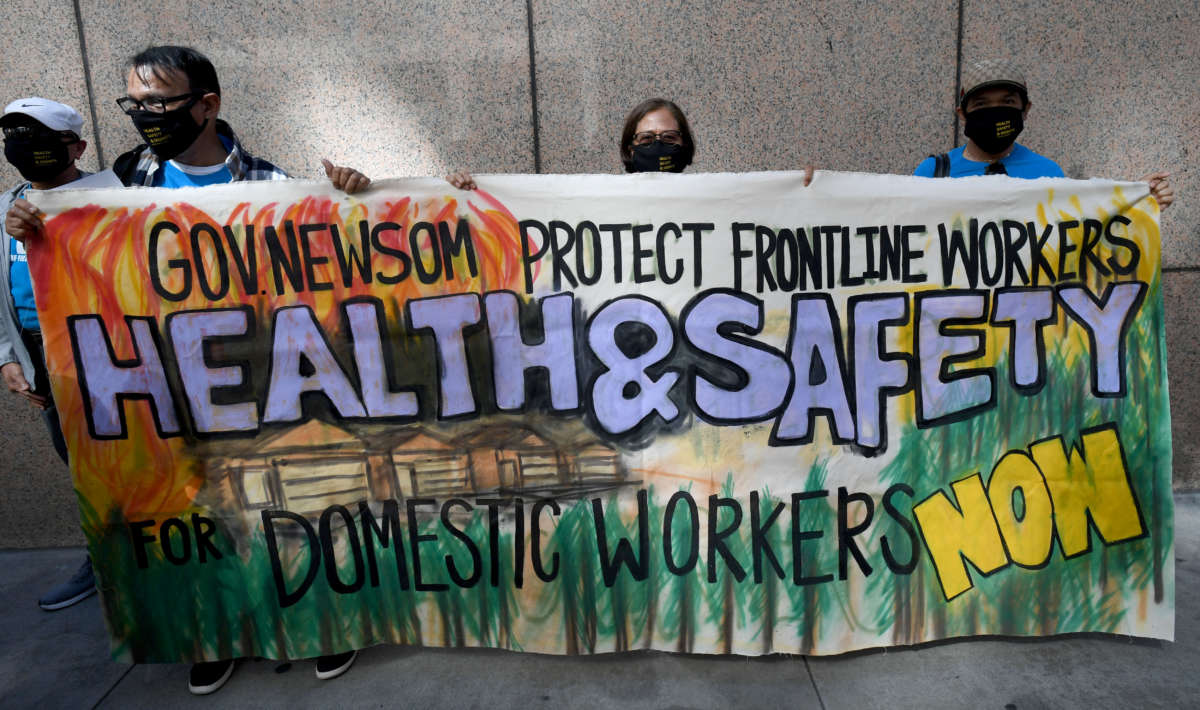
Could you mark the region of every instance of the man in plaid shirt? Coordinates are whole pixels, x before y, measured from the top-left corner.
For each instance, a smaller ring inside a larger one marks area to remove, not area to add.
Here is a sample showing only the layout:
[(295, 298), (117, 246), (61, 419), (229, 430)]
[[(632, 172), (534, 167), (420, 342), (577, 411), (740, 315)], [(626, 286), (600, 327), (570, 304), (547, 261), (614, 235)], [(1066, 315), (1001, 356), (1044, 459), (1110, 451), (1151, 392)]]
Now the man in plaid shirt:
[[(215, 69), (207, 58), (189, 47), (160, 46), (146, 49), (131, 60), (127, 77), (127, 95), (117, 101), (147, 143), (119, 156), (113, 170), (125, 185), (173, 187), (194, 186), (251, 180), (287, 179), (287, 175), (273, 164), (248, 154), (227, 124), (218, 118), (221, 102), (220, 87)], [(326, 171), (335, 187), (353, 193), (369, 185), (369, 179), (352, 169), (335, 167), (324, 160)]]
[[(116, 159), (112, 170), (125, 186), (192, 187), (243, 181), (287, 179), (287, 174), (270, 162), (251, 156), (242, 146), (228, 124), (218, 118), (221, 102), (220, 88), (215, 69), (206, 57), (192, 48), (173, 46), (149, 47), (131, 59), (127, 79), (127, 95), (117, 101), (146, 142)], [(232, 674), (237, 659), (195, 663), (191, 669), (188, 687), (193, 694), (209, 694), (221, 688)], [(41, 234), (43, 227), (41, 216), (30, 202), (16, 199), (6, 216), (5, 229), (20, 242)], [(324, 168), (334, 187), (351, 194), (367, 187), (371, 180), (352, 168), (335, 166), (324, 159)], [(316, 673), (319, 679), (331, 679), (345, 672), (354, 661), (357, 651), (317, 658)]]
[[(249, 155), (242, 146), (227, 123), (217, 118), (213, 123), (215, 137), (224, 145), (229, 144), (228, 154), (222, 162), (228, 170), (232, 182), (287, 179), (288, 175), (281, 169), (266, 160)], [(114, 167), (114, 171), (126, 186), (162, 186), (163, 172), (163, 160), (154, 151), (151, 146), (143, 144), (119, 157)], [(168, 165), (175, 163), (186, 165), (180, 161), (171, 160)]]
[[(209, 60), (194, 49), (176, 46), (149, 47), (131, 59), (127, 76), (127, 95), (116, 101), (130, 118), (146, 143), (120, 156), (112, 167), (118, 178), (127, 186), (192, 187), (241, 181), (287, 179), (287, 174), (272, 163), (250, 155), (240, 143), (228, 124), (218, 118), (221, 102), (220, 86), (215, 69)], [(41, 216), (32, 204), (24, 200), (15, 200), (7, 215), (5, 225), (11, 235), (21, 241), (39, 234), (42, 228)], [(352, 168), (336, 166), (323, 159), (325, 171), (334, 187), (352, 194), (370, 185), (370, 179)]]

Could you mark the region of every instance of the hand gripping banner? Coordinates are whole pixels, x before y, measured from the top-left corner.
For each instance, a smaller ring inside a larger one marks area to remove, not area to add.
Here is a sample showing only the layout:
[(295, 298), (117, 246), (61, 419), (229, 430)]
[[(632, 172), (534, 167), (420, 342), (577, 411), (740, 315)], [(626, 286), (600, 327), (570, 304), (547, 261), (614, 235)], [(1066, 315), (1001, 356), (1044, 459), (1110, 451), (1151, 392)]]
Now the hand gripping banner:
[(1157, 207), (1144, 184), (995, 177), (952, 180), (821, 172), (807, 189), (798, 173), (483, 177), (478, 192), (460, 192), (437, 179), (385, 180), (352, 197), (315, 182), (248, 183), (192, 190), (83, 190), (36, 194), (48, 231), (29, 251), (51, 378), (116, 657), (139, 661), (309, 657), (382, 643), (495, 647), (566, 655), (648, 648), (700, 653), (829, 653), (979, 634), (1038, 635), (1093, 631), (1172, 639), (1174, 622), (1171, 462)]

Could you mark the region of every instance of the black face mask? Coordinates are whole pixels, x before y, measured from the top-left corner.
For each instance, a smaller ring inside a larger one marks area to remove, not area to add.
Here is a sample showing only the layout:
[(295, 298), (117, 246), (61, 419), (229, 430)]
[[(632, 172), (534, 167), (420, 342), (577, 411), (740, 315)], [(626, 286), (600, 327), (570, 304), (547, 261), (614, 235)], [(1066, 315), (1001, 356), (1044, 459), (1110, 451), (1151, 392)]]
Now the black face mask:
[(69, 143), (64, 142), (59, 134), (50, 133), (27, 137), (5, 137), (5, 159), (19, 171), (23, 178), (31, 182), (42, 183), (50, 181), (65, 171), (72, 163), (68, 150)]
[(994, 106), (974, 110), (966, 114), (965, 133), (983, 152), (994, 155), (1001, 153), (1009, 148), (1023, 129), (1023, 109), (1011, 106)]
[(683, 147), (676, 144), (666, 144), (658, 140), (646, 145), (636, 145), (632, 147), (632, 172), (672, 172), (679, 173), (684, 170), (685, 164)]
[(178, 108), (160, 113), (149, 111), (133, 111), (129, 113), (132, 122), (156, 156), (163, 160), (170, 160), (189, 148), (200, 135), (208, 123), (208, 119), (198, 125), (191, 115), (191, 107), (197, 102), (197, 98)]

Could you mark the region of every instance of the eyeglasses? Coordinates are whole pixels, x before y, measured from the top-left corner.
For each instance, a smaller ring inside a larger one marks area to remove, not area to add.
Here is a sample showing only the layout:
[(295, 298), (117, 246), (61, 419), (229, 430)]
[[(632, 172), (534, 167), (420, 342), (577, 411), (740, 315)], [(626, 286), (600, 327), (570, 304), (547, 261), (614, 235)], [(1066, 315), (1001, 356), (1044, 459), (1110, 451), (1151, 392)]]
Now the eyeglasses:
[(181, 108), (190, 108), (207, 92), (190, 92), (179, 96), (158, 98), (160, 97), (149, 98), (141, 101), (128, 96), (119, 98), (115, 101), (124, 113), (130, 114), (140, 111), (148, 111), (156, 113), (163, 113), (168, 110), (167, 105), (186, 99), (191, 99)]
[(994, 162), (989, 164), (985, 170), (985, 175), (1008, 175), (1007, 171), (1003, 163), (999, 162)]
[(666, 144), (683, 145), (683, 137), (681, 132), (677, 130), (668, 130), (666, 131), (645, 131), (634, 134), (631, 144), (639, 146), (648, 145), (658, 140)]

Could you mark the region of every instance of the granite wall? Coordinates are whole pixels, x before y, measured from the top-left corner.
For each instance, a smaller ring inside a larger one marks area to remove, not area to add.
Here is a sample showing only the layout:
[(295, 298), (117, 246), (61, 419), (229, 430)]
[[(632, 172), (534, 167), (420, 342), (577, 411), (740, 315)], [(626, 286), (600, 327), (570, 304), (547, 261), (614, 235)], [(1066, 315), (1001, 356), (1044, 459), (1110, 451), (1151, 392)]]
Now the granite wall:
[[(1162, 218), (1177, 488), (1200, 487), (1200, 439), (1189, 430), (1200, 421), (1200, 385), (1189, 375), (1200, 363), (1195, 337), (1200, 320), (1191, 295), (1200, 284), (1200, 177), (1187, 147), (1200, 137), (1200, 24), (1194, 0), (982, 3), (971, 0), (871, 2), (700, 2), (650, 4), (628, 0), (384, 2), (272, 1), (251, 3), (111, 0), (6, 0), (5, 32), (0, 37), (0, 101), (38, 94), (75, 105), (86, 117), (87, 167), (107, 166), (138, 138), (113, 101), (124, 93), (124, 60), (147, 44), (186, 43), (207, 52), (221, 74), (224, 115), (251, 151), (275, 161), (295, 176), (317, 176), (322, 156), (377, 176), (438, 175), (463, 166), (478, 172), (619, 172), (616, 145), (622, 117), (637, 101), (656, 94), (673, 98), (685, 109), (698, 137), (696, 171), (792, 169), (807, 164), (836, 169), (907, 173), (927, 154), (952, 148), (961, 137), (952, 112), (960, 62), (1008, 54), (1025, 66), (1033, 105), (1022, 142), (1056, 159), (1072, 177), (1136, 178), (1158, 168), (1170, 170), (1180, 199)], [(80, 544), (72, 485), (48, 444), (39, 416), (15, 398), (0, 392), (4, 455), (0, 475), (0, 548)], [(17, 174), (3, 163), (0, 184), (17, 182)]]

